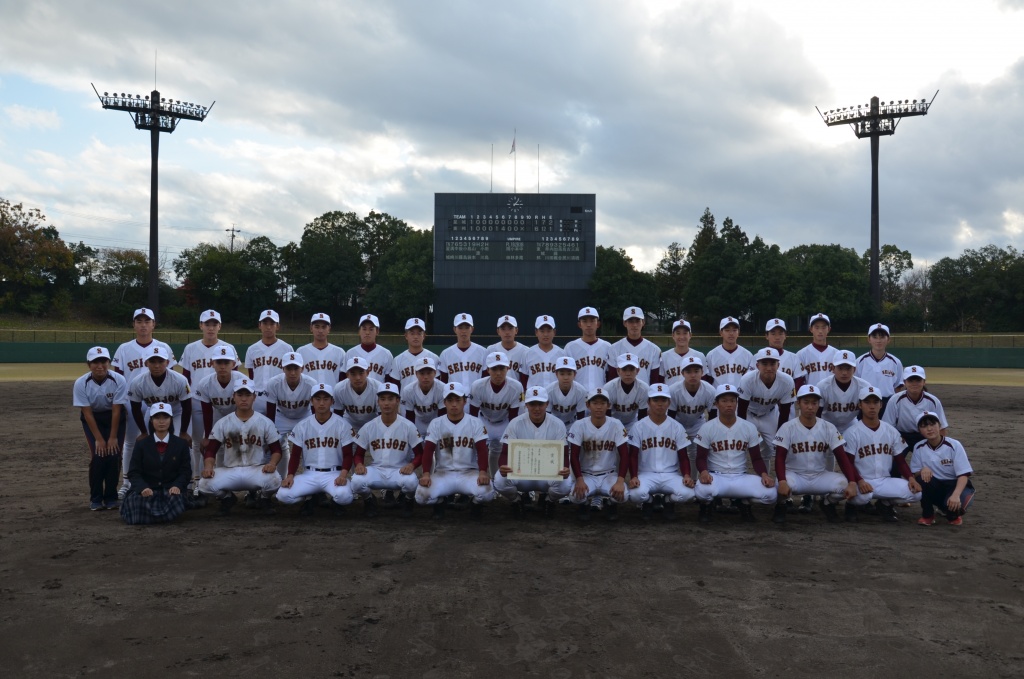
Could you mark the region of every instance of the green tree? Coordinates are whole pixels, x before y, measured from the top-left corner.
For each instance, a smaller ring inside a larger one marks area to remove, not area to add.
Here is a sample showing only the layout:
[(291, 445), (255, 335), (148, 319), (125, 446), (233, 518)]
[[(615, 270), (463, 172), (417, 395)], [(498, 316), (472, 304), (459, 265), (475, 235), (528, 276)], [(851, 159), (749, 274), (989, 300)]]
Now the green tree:
[(279, 300), (278, 293), (280, 286), (280, 271), (282, 266), (279, 248), (267, 236), (259, 236), (248, 241), (241, 253), (246, 292), (243, 313), (254, 317), (263, 309), (276, 306)]
[[(37, 315), (51, 308), (57, 291), (71, 289), (77, 282), (74, 255), (61, 238), (56, 228), (44, 224), (46, 218), (39, 209), (25, 209), (22, 204), (12, 204), (6, 199), (0, 197), (0, 309), (26, 311)], [(67, 295), (60, 298), (67, 304)], [(59, 309), (60, 314), (67, 309)]]
[(407, 223), (388, 214), (371, 211), (361, 222), (359, 231), (354, 236), (362, 255), (366, 271), (366, 277), (368, 281), (372, 280), (381, 263), (399, 239), (414, 231)]
[(346, 309), (350, 311), (356, 306), (366, 280), (363, 258), (357, 241), (353, 239), (352, 233), (358, 230), (358, 217), (352, 212), (343, 213), (335, 211), (324, 214), (306, 225), (298, 247), (298, 273), (295, 279), (296, 293), (308, 309), (332, 312)]
[(686, 249), (676, 242), (672, 242), (669, 246), (653, 272), (658, 301), (657, 308), (659, 315), (666, 319), (679, 319), (685, 315), (685, 302), (684, 291), (686, 280)]
[(364, 300), (364, 306), (382, 317), (391, 327), (400, 326), (409, 317), (426, 317), (428, 308), (434, 297), (433, 276), (433, 230), (417, 231), (413, 230), (398, 239), (385, 254), (379, 265)]
[(622, 310), (629, 306), (637, 305), (647, 310), (655, 308), (657, 301), (653, 274), (637, 271), (634, 267), (632, 260), (622, 248), (597, 246), (595, 268), (589, 284), (593, 303), (602, 314), (602, 324), (608, 334), (619, 328)]
[(929, 272), (932, 300), (928, 319), (936, 328), (961, 331), (999, 331), (1019, 329), (1024, 305), (1024, 256), (1013, 247), (1003, 249), (992, 244), (976, 250), (967, 250), (957, 258), (943, 258), (932, 266)]
[(858, 327), (868, 322), (870, 317), (870, 308), (868, 272), (862, 259), (853, 249), (834, 244), (830, 245), (800, 245), (785, 252), (785, 258), (789, 263), (789, 276), (783, 287), (784, 293), (778, 308), (778, 315), (784, 318), (801, 317), (820, 311), (827, 313), (833, 321), (833, 326)]
[(140, 250), (111, 248), (101, 251), (95, 275), (95, 281), (104, 291), (104, 297), (117, 304), (140, 305), (148, 298), (148, 256)]
[[(892, 244), (886, 244), (880, 247), (879, 266), (879, 275), (883, 309), (887, 305), (898, 305), (900, 301), (902, 277), (913, 268), (913, 261), (911, 253)], [(870, 272), (870, 249), (864, 251), (862, 258), (865, 266)]]

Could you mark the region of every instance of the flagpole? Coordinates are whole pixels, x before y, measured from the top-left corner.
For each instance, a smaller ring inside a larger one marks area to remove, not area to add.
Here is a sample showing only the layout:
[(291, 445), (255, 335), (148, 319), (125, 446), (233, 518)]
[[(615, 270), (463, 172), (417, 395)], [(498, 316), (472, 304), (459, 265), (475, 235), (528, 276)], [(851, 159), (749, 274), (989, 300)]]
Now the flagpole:
[(538, 195), (540, 192), (540, 146), (538, 143), (537, 150), (537, 189)]
[(493, 150), (493, 142), (491, 145), (491, 158), (490, 181), (490, 192), (493, 193), (493, 165), (494, 159)]
[(514, 154), (514, 189), (513, 193), (517, 193), (517, 155), (515, 152), (516, 130), (514, 127), (513, 156)]

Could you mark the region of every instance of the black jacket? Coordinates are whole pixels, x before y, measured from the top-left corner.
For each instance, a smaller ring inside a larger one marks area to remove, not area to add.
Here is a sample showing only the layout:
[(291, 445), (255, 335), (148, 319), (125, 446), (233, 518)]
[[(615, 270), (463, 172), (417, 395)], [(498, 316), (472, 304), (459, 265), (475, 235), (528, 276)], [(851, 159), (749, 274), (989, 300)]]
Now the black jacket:
[(147, 488), (158, 490), (167, 490), (176, 485), (183, 493), (192, 476), (190, 448), (183, 438), (170, 434), (168, 442), (168, 446), (163, 456), (157, 452), (155, 435), (151, 434), (137, 443), (134, 448), (127, 475), (132, 493), (140, 492)]

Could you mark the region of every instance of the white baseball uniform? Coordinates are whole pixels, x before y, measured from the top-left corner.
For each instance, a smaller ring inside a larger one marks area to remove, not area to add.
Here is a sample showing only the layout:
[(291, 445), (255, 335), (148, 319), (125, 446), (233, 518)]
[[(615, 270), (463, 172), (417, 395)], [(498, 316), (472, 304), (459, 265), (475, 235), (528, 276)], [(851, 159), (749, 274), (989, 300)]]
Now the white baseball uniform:
[(265, 473), (262, 466), (270, 455), (271, 444), (279, 442), (280, 438), (274, 424), (264, 416), (255, 412), (244, 422), (233, 412), (217, 422), (211, 431), (210, 440), (219, 442), (223, 449), (223, 464), (215, 467), (213, 478), (202, 478), (199, 483), (199, 491), (204, 494), (226, 497), (233, 491), (259, 490), (268, 495), (280, 488), (281, 476), (277, 471)]
[(329, 343), (323, 348), (316, 348), (312, 342), (298, 348), (297, 352), (304, 359), (303, 374), (308, 376), (317, 384), (322, 383), (332, 387), (344, 378), (344, 370), (346, 358), (346, 352), (342, 347)]
[(495, 352), (503, 353), (508, 359), (510, 363), (509, 370), (510, 375), (517, 379), (528, 348), (519, 342), (515, 342), (513, 348), (507, 349), (499, 342), (491, 345), (486, 348), (486, 353), (489, 354)]
[(933, 478), (943, 481), (955, 481), (959, 476), (972, 474), (973, 470), (964, 448), (958, 440), (944, 436), (939, 445), (934, 448), (924, 439), (915, 446), (910, 464), (911, 471), (915, 474), (919, 474), (924, 467), (928, 467), (933, 473)]
[(719, 417), (708, 421), (702, 426), (695, 439), (698, 449), (697, 464), (699, 470), (702, 465), (702, 458), (713, 481), (708, 485), (698, 481), (695, 488), (697, 500), (706, 503), (717, 497), (726, 498), (749, 499), (765, 504), (774, 504), (777, 499), (777, 490), (763, 486), (757, 463), (753, 465), (756, 473), (746, 474), (746, 462), (749, 453), (753, 462), (760, 448), (761, 438), (754, 424), (738, 418), (731, 426), (724, 425)]
[(304, 373), (300, 373), (297, 385), (293, 388), (287, 384), (287, 375), (283, 373), (269, 379), (265, 388), (267, 404), (275, 404), (274, 422), (281, 437), (282, 445), (282, 455), (278, 465), (278, 471), (283, 475), (287, 474), (290, 446), (288, 435), (299, 422), (312, 414), (311, 405), (311, 393), (318, 383)]
[(283, 369), (282, 365), (283, 357), (286, 353), (292, 353), (293, 349), (291, 345), (279, 339), (270, 345), (265, 344), (261, 339), (247, 349), (244, 360), (244, 364), (251, 374), (256, 393), (256, 397), (253, 408), (258, 413), (266, 415), (266, 401), (265, 392), (266, 384), (270, 378), (281, 373)]
[(425, 393), (417, 382), (408, 385), (401, 390), (401, 406), (402, 415), (408, 419), (409, 412), (413, 414), (415, 426), (421, 437), (426, 435), (430, 423), (444, 412), (445, 384), (435, 378), (433, 386)]
[(514, 379), (507, 379), (496, 390), (489, 376), (474, 381), (468, 396), (471, 411), (485, 423), (488, 433), (489, 464), (488, 468), (492, 473), (496, 472), (498, 459), (501, 451), (501, 438), (510, 420), (518, 416), (518, 412), (522, 404), (524, 391), (522, 385)]
[(557, 381), (547, 386), (546, 390), (548, 397), (547, 411), (563, 423), (567, 428), (584, 415), (587, 410), (586, 404), (588, 392), (586, 388), (578, 382), (574, 381), (568, 393), (562, 393)]
[(598, 338), (592, 343), (588, 343), (581, 338), (577, 338), (567, 343), (564, 349), (564, 353), (576, 361), (576, 372), (575, 381), (581, 385), (586, 392), (604, 385), (608, 376), (608, 368), (616, 365), (617, 355), (613, 354), (612, 345), (606, 340)]
[(440, 353), (438, 364), (438, 371), (446, 376), (446, 381), (450, 383), (454, 382), (462, 385), (468, 392), (473, 383), (483, 375), (485, 370), (487, 350), (482, 346), (472, 341), (470, 346), (464, 350), (455, 345), (450, 346)]
[[(508, 464), (505, 447), (512, 440), (535, 440), (558, 441), (565, 444), (567, 434), (565, 425), (556, 417), (546, 413), (541, 425), (534, 424), (530, 418), (529, 413), (523, 413), (511, 421), (506, 428), (501, 441), (503, 452), (497, 464)], [(494, 490), (510, 501), (516, 501), (519, 492), (529, 492), (552, 493), (563, 498), (571, 492), (572, 480), (571, 475), (565, 479), (554, 481), (511, 479), (496, 471), (493, 480)], [(568, 466), (567, 459), (564, 465)]]
[[(787, 350), (772, 349), (778, 354), (779, 367), (778, 365), (778, 372), (786, 374), (793, 379), (794, 383), (800, 378), (806, 377), (806, 373), (797, 354)], [(757, 372), (756, 359), (749, 366), (749, 371)]]
[[(227, 358), (234, 359), (237, 355), (233, 345), (218, 339), (212, 346), (205, 345), (201, 339), (187, 345), (184, 350), (179, 363), (184, 370), (188, 372), (187, 378), (194, 392), (199, 384), (215, 372), (214, 367), (214, 360)], [(197, 476), (202, 468), (202, 451), (201, 446), (206, 430), (202, 408), (194, 406), (191, 416), (192, 454), (192, 466), (193, 474)]]
[(618, 420), (629, 432), (637, 421), (641, 410), (646, 410), (649, 386), (646, 382), (637, 378), (631, 387), (628, 387), (621, 382), (621, 378), (615, 378), (602, 386), (610, 402), (610, 408), (608, 414)]
[(922, 494), (911, 492), (906, 479), (890, 477), (894, 459), (905, 450), (906, 445), (898, 431), (887, 423), (881, 421), (876, 429), (872, 430), (859, 419), (844, 432), (847, 453), (852, 457), (857, 473), (873, 487), (873, 491), (865, 494), (858, 493), (850, 502), (856, 505), (865, 505), (873, 499), (891, 500), (902, 503), (918, 502)]
[(779, 426), (780, 404), (792, 404), (795, 400), (793, 379), (784, 373), (778, 371), (771, 386), (765, 385), (757, 371), (752, 369), (742, 376), (737, 387), (739, 400), (748, 402), (746, 415), (746, 419), (756, 426), (762, 438), (762, 457), (771, 474), (771, 462), (774, 455), (774, 439)]
[(234, 378), (238, 373), (234, 372), (229, 376), (226, 384), (221, 384), (216, 374), (208, 376), (195, 386), (193, 391), (194, 399), (199, 401), (201, 407), (209, 404), (210, 414), (210, 419), (204, 418), (204, 430), (201, 437), (205, 437), (208, 430), (212, 430), (212, 426), (221, 418), (235, 411), (235, 406), (233, 398), (234, 390)]
[(739, 345), (731, 352), (725, 349), (722, 345), (718, 345), (707, 353), (705, 360), (707, 372), (713, 379), (713, 385), (731, 384), (737, 386), (741, 377), (746, 373), (753, 362), (753, 355), (745, 348)]
[[(170, 358), (168, 365), (168, 372), (176, 363), (173, 352), (169, 345), (161, 341), (154, 339), (149, 343), (145, 345), (139, 344), (137, 340), (131, 340), (120, 345), (111, 360), (111, 368), (125, 377), (126, 382), (129, 386), (134, 378), (141, 372), (148, 372), (144, 362), (152, 353), (153, 348), (157, 346), (162, 347)], [(127, 474), (135, 442), (140, 432), (136, 422), (130, 411), (130, 406), (126, 406), (126, 414), (127, 420), (125, 441), (122, 450), (122, 469), (125, 476), (125, 489), (128, 485), (127, 480)]]
[(694, 349), (690, 349), (684, 354), (679, 354), (674, 347), (663, 352), (661, 358), (661, 375), (665, 384), (672, 386), (683, 381), (684, 377), (683, 370), (689, 362), (689, 358), (694, 358), (698, 361), (705, 373), (707, 372), (706, 357), (703, 353)]
[(814, 426), (809, 428), (798, 419), (788, 421), (780, 427), (773, 443), (776, 448), (775, 468), (777, 479), (789, 483), (791, 494), (828, 496), (835, 503), (843, 498), (845, 489), (849, 481), (843, 474), (832, 471), (835, 451), (844, 446), (843, 437), (834, 425), (817, 417)]
[(434, 359), (435, 365), (439, 365), (439, 358), (434, 352), (424, 349), (417, 354), (413, 354), (407, 349), (394, 358), (391, 371), (388, 376), (391, 380), (399, 384), (401, 390), (416, 380), (416, 370), (423, 365), (423, 359), (428, 358)]
[(903, 366), (901, 361), (891, 354), (887, 353), (880, 359), (876, 359), (870, 351), (858, 357), (856, 372), (857, 376), (866, 381), (880, 391), (880, 396), (883, 400), (892, 396), (896, 393), (896, 389), (903, 385)]
[[(430, 422), (424, 444), (425, 452), (423, 467), (432, 466), (430, 487), (418, 486), (416, 490), (416, 500), (418, 504), (433, 505), (445, 497), (457, 493), (472, 496), (475, 504), (490, 502), (496, 497), (492, 484), (478, 485), (480, 461), (476, 444), (487, 441), (487, 431), (483, 422), (478, 418), (466, 414), (456, 424), (446, 415)], [(427, 459), (427, 450), (433, 447), (432, 461)]]
[(143, 418), (149, 406), (155, 403), (166, 403), (171, 406), (174, 431), (180, 431), (181, 424), (182, 402), (191, 400), (192, 396), (191, 390), (186, 378), (176, 371), (167, 370), (163, 379), (159, 385), (155, 383), (151, 373), (147, 370), (136, 375), (128, 385), (128, 397), (131, 404), (139, 404)]
[(938, 417), (940, 428), (947, 428), (948, 424), (941, 401), (933, 394), (924, 390), (917, 402), (913, 401), (905, 390), (895, 395), (888, 403), (881, 419), (892, 425), (904, 435), (910, 433), (919, 435), (917, 424), (917, 418), (926, 411), (934, 412)]
[(337, 505), (350, 505), (354, 498), (354, 489), (351, 479), (344, 486), (336, 483), (344, 464), (344, 449), (353, 443), (351, 424), (334, 412), (325, 422), (321, 423), (312, 415), (302, 420), (293, 428), (288, 436), (291, 450), (296, 457), (289, 469), (303, 467), (302, 473), (294, 475), (292, 487), (278, 489), (277, 499), (284, 504), (295, 504), (317, 493), (323, 492), (329, 495)]
[(333, 390), (334, 410), (343, 416), (357, 432), (362, 425), (379, 415), (377, 403), (377, 392), (380, 382), (370, 377), (361, 393), (357, 393), (351, 384), (350, 380), (346, 379), (336, 385)]
[(380, 382), (384, 382), (386, 378), (391, 372), (393, 365), (393, 355), (388, 349), (375, 343), (371, 348), (361, 344), (353, 347), (346, 352), (346, 360), (356, 357), (360, 357), (364, 358), (367, 364), (370, 376)]
[(700, 380), (696, 392), (691, 394), (682, 382), (677, 382), (670, 387), (670, 404), (669, 411), (679, 423), (683, 426), (690, 441), (688, 448), (688, 455), (691, 467), (691, 474), (696, 476), (696, 446), (694, 439), (702, 426), (707, 422), (707, 412), (714, 408), (715, 388), (704, 380)]
[(822, 418), (836, 426), (839, 431), (844, 434), (851, 425), (856, 422), (859, 411), (859, 391), (871, 385), (859, 378), (853, 377), (845, 389), (837, 382), (835, 376), (831, 375), (818, 383), (817, 388), (821, 396)]
[(550, 384), (557, 381), (556, 372), (556, 360), (566, 355), (563, 349), (554, 344), (548, 351), (542, 350), (538, 344), (528, 348), (520, 367), (519, 373), (527, 378), (526, 387), (539, 386), (545, 387)]
[[(570, 494), (573, 504), (580, 504), (594, 497), (607, 497), (616, 502), (611, 495), (611, 490), (620, 475), (624, 476), (628, 468), (628, 460), (624, 460), (620, 452), (620, 447), (628, 443), (628, 435), (621, 422), (612, 417), (606, 417), (605, 422), (599, 427), (594, 424), (593, 418), (589, 417), (572, 423), (566, 439), (570, 446), (574, 473), (583, 479), (588, 489), (587, 495), (581, 500)], [(554, 501), (564, 497), (559, 490), (552, 489), (550, 496)], [(572, 485), (566, 488), (571, 493)], [(629, 500), (627, 495), (621, 502)]]
[(822, 380), (833, 376), (833, 362), (837, 349), (830, 345), (821, 346), (811, 343), (799, 350), (797, 356), (805, 375), (805, 384), (816, 385)]
[(353, 493), (359, 497), (369, 497), (372, 490), (399, 490), (412, 499), (418, 485), (418, 478), (414, 471), (407, 474), (401, 473), (401, 469), (411, 463), (418, 466), (421, 449), (420, 437), (413, 423), (399, 416), (393, 423), (387, 426), (379, 416), (362, 426), (355, 440), (355, 451), (356, 463), (360, 462), (361, 452), (370, 455), (370, 462), (364, 462), (366, 474), (353, 474), (350, 479)]
[[(122, 419), (131, 415), (127, 411), (129, 404), (127, 383), (124, 376), (109, 370), (107, 377), (100, 385), (92, 378), (92, 373), (88, 372), (77, 379), (73, 386), (73, 407), (90, 407), (93, 412), (110, 412), (115, 404), (124, 406), (126, 410), (122, 415)], [(112, 432), (115, 436), (117, 432)]]
[[(652, 372), (659, 371), (660, 376), (662, 350), (647, 338), (642, 338), (635, 343), (626, 337), (619, 340), (612, 345), (612, 355), (616, 358), (621, 355), (628, 353), (636, 356), (640, 365), (637, 376), (638, 380), (650, 384)], [(612, 367), (617, 367), (614, 362)]]
[(685, 485), (683, 473), (692, 474), (686, 452), (690, 442), (682, 425), (669, 417), (657, 425), (649, 416), (636, 423), (629, 435), (631, 455), (637, 455), (636, 472), (639, 486), (629, 490), (629, 501), (639, 505), (649, 502), (652, 494), (665, 494), (670, 502), (692, 502), (696, 492)]

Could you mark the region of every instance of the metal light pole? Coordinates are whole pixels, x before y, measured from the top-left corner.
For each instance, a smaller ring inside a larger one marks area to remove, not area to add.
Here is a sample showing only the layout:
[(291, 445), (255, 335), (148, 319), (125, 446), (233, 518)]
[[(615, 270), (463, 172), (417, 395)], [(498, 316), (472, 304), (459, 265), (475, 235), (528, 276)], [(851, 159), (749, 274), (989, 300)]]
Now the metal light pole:
[(159, 312), (158, 211), (158, 171), (159, 137), (160, 132), (172, 133), (181, 119), (203, 122), (215, 103), (207, 107), (175, 100), (161, 98), (159, 91), (153, 90), (149, 96), (104, 93), (100, 95), (93, 84), (92, 86), (104, 109), (127, 111), (132, 117), (136, 128), (150, 131), (151, 147), (151, 188), (149, 276), (148, 307)]
[(871, 161), (871, 234), (870, 293), (877, 314), (881, 309), (881, 296), (879, 262), (879, 224), (878, 169), (879, 137), (885, 135), (893, 135), (901, 117), (925, 116), (938, 93), (938, 89), (931, 101), (921, 100), (902, 100), (886, 104), (879, 101), (878, 97), (872, 97), (870, 103), (866, 108), (859, 105), (828, 110), (824, 113), (816, 107), (817, 111), (827, 126), (848, 124), (858, 138), (870, 137)]

